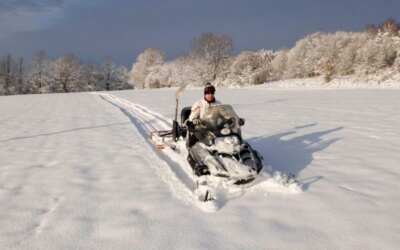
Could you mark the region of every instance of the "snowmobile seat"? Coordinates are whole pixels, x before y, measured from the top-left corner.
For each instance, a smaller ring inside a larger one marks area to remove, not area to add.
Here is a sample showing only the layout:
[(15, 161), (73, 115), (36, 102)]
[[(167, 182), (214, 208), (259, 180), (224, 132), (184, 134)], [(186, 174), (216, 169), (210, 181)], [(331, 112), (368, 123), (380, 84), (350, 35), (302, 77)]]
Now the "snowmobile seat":
[(191, 107), (184, 107), (181, 112), (181, 124), (184, 124), (189, 117), (191, 113)]

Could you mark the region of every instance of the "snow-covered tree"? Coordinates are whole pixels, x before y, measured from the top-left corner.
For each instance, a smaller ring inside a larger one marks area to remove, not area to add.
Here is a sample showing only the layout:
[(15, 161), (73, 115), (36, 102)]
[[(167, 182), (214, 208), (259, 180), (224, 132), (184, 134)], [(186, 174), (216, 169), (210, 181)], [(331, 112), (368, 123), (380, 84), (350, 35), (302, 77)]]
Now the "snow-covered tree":
[(72, 54), (68, 54), (58, 59), (52, 63), (52, 79), (53, 83), (52, 90), (55, 92), (71, 92), (78, 91), (82, 88), (79, 81), (80, 79), (80, 64), (79, 60), (76, 56)]
[(152, 48), (148, 48), (138, 56), (136, 61), (133, 65), (130, 73), (129, 82), (137, 88), (144, 88), (146, 83), (147, 76), (151, 73), (151, 69), (161, 65), (164, 63), (164, 58), (165, 58), (164, 54), (161, 50)]
[(204, 33), (199, 36), (194, 38), (192, 44), (192, 49), (191, 53), (195, 60), (199, 62), (198, 68), (199, 74), (204, 78), (203, 81), (215, 81), (221, 72), (223, 71), (224, 65), (227, 61), (232, 55), (233, 49), (233, 41), (231, 37), (227, 35), (221, 35), (208, 32), (209, 33)]
[(197, 61), (191, 56), (183, 56), (176, 59), (171, 62), (164, 64), (168, 66), (170, 74), (169, 83), (172, 86), (190, 85), (193, 86), (200, 86), (204, 84), (203, 76), (201, 75), (202, 71), (197, 70), (202, 67), (202, 63)]
[(134, 87), (133, 86), (129, 84), (129, 72), (127, 68), (123, 66), (116, 66), (114, 69), (113, 73), (113, 77), (111, 83), (111, 90), (116, 90), (131, 89)]
[(295, 47), (294, 47), (288, 51), (287, 56), (287, 66), (284, 75), (285, 78), (301, 78), (306, 76), (310, 74), (311, 73), (309, 68), (311, 63), (305, 60), (307, 51), (311, 45), (311, 43), (309, 37), (307, 37), (298, 41), (297, 40)]
[(364, 44), (369, 38), (368, 34), (362, 33), (352, 33), (348, 43), (347, 44), (347, 45), (340, 49), (336, 63), (335, 68), (336, 74), (341, 75), (349, 75), (355, 73), (356, 68), (359, 63), (359, 61), (357, 61), (357, 52)]
[(275, 80), (282, 79), (287, 68), (288, 55), (288, 51), (289, 50), (285, 49), (275, 53), (275, 57), (273, 59), (271, 63), (272, 71), (272, 78)]
[(388, 18), (381, 26), (381, 31), (382, 33), (386, 33), (390, 35), (399, 36), (400, 24), (397, 23), (395, 19), (391, 18)]
[(398, 48), (393, 40), (394, 38), (387, 33), (381, 33), (372, 39), (367, 40), (359, 50), (358, 49), (357, 58), (360, 63), (357, 68), (359, 73), (368, 74), (376, 73), (377, 71), (386, 67), (391, 67), (395, 62), (397, 56)]
[(105, 62), (101, 65), (100, 71), (102, 75), (102, 80), (98, 83), (103, 89), (108, 90), (112, 90), (119, 89), (119, 85), (121, 81), (120, 76), (119, 74), (122, 73), (116, 64), (109, 58), (107, 58)]
[(98, 86), (102, 75), (101, 74), (96, 66), (97, 65), (89, 64), (85, 64), (87, 65), (82, 65), (80, 69), (80, 78), (81, 86), (83, 87), (82, 91), (89, 91), (104, 90)]
[(245, 51), (241, 53), (236, 57), (230, 68), (231, 75), (229, 76), (230, 80), (241, 85), (246, 85), (261, 84), (272, 78), (272, 68), (271, 63), (274, 57), (274, 52), (265, 50), (261, 50), (256, 52), (249, 51)]

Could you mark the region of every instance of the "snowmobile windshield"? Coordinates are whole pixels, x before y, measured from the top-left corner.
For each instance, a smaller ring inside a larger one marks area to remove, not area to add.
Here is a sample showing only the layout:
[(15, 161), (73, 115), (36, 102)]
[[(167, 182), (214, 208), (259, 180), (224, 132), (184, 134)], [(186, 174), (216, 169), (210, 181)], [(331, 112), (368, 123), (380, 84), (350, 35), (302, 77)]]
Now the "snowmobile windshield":
[(231, 105), (218, 105), (216, 106), (209, 107), (209, 108), (203, 119), (204, 123), (206, 124), (208, 129), (212, 130), (214, 132), (219, 131), (225, 128), (230, 129), (232, 133), (234, 133), (240, 135), (239, 117), (237, 115), (233, 109)]

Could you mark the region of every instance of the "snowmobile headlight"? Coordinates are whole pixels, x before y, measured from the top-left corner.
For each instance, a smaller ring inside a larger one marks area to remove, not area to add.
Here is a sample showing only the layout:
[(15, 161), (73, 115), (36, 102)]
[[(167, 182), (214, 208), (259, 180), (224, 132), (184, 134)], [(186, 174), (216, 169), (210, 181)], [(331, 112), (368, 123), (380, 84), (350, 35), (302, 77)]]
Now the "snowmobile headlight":
[(230, 137), (225, 137), (224, 141), (226, 142), (224, 143), (233, 144), (239, 144), (239, 139), (235, 136), (228, 136)]
[(224, 140), (224, 142), (228, 144), (232, 144), (232, 145), (237, 143), (236, 137), (232, 136), (228, 136), (230, 137), (225, 137)]
[(220, 131), (222, 135), (229, 135), (231, 133), (231, 129), (227, 128), (222, 128), (224, 129), (220, 129), (222, 130)]

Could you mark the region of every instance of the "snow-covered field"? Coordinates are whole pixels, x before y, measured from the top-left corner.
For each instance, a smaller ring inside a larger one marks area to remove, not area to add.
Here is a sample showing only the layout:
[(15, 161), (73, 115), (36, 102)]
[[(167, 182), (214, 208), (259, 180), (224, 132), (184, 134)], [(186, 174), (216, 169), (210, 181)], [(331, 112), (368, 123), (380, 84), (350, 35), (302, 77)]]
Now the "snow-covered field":
[[(174, 90), (144, 90), (115, 92), (105, 96), (90, 93), (39, 95), (0, 97), (0, 249), (397, 249), (400, 242), (399, 155), (400, 143), (400, 90), (274, 90), (258, 87), (242, 89), (218, 89), (217, 95), (223, 102), (232, 104), (246, 121), (243, 131), (245, 138), (260, 151), (272, 170), (296, 174), (302, 185), (302, 192), (294, 192), (288, 188), (274, 188), (266, 181), (253, 188), (238, 191), (237, 195), (221, 202), (212, 214), (191, 199), (190, 189), (176, 163), (165, 158), (150, 145), (145, 135), (147, 130), (156, 123), (160, 126), (174, 116)], [(191, 105), (201, 94), (201, 90), (187, 90), (183, 96), (182, 105)]]

